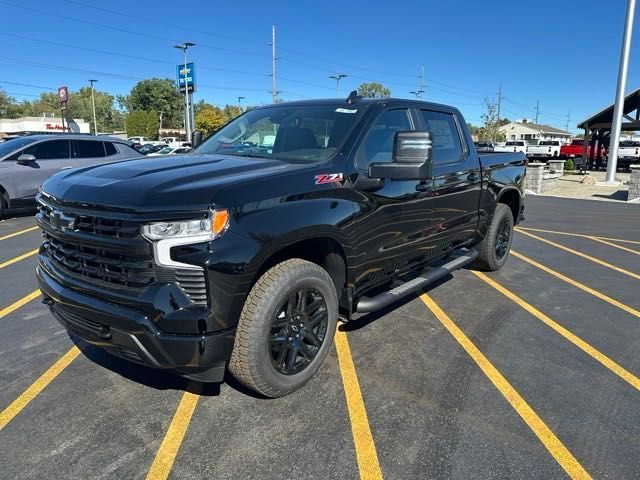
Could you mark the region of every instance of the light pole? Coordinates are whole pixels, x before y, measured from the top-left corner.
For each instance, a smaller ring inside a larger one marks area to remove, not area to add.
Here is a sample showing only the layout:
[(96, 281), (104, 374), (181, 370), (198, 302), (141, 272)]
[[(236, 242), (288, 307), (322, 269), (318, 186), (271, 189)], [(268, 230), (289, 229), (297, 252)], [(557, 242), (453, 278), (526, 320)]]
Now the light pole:
[(239, 113), (242, 113), (242, 110), (241, 101), (246, 98), (243, 96), (238, 96), (237, 99), (238, 99), (238, 103)]
[(95, 101), (94, 94), (94, 83), (98, 81), (99, 80), (93, 79), (89, 79), (91, 90), (92, 108), (93, 112), (94, 134), (95, 135), (99, 134), (98, 133), (96, 115)]
[(413, 94), (414, 94), (416, 98), (416, 99), (420, 99), (422, 95), (425, 92), (422, 90), (418, 90), (416, 91), (412, 91), (408, 93)]
[(620, 134), (621, 130), (621, 117), (624, 112), (624, 100), (629, 59), (629, 55), (632, 33), (635, 8), (635, 0), (627, 0), (627, 4), (624, 31), (620, 59), (616, 96), (614, 105), (613, 120), (610, 137), (607, 167), (607, 171), (605, 183), (615, 184), (615, 177), (617, 166), (617, 160)]
[(334, 75), (328, 77), (331, 79), (337, 80), (336, 81), (336, 97), (339, 97), (339, 86), (340, 80), (348, 76), (349, 75), (343, 74), (338, 74)]
[(184, 59), (183, 70), (184, 74), (185, 114), (185, 139), (187, 142), (191, 141), (190, 109), (189, 102), (188, 82), (187, 67), (187, 49), (190, 47), (195, 46), (195, 44), (190, 42), (185, 42), (173, 47), (183, 51)]

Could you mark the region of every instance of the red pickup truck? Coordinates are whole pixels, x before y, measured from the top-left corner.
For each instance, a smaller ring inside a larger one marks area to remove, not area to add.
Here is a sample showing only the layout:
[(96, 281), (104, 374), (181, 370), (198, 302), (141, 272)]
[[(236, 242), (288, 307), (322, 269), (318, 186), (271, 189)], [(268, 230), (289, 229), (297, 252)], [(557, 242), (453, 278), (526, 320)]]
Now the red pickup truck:
[[(566, 144), (561, 146), (560, 151), (560, 158), (566, 159), (567, 158), (578, 158), (582, 157), (583, 153), (583, 149), (584, 139), (574, 139), (570, 144)], [(590, 155), (591, 151), (591, 145), (587, 145), (587, 159)], [(604, 156), (605, 152), (604, 148), (601, 145), (601, 155)]]

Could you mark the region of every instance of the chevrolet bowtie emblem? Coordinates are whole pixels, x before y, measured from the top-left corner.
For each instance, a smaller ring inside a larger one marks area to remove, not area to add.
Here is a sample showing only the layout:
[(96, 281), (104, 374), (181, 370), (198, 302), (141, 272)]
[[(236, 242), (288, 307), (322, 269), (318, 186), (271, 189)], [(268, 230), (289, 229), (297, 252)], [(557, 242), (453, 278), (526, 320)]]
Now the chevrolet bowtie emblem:
[(57, 230), (75, 230), (77, 217), (65, 213), (58, 210), (53, 210), (50, 215), (50, 222), (53, 228)]

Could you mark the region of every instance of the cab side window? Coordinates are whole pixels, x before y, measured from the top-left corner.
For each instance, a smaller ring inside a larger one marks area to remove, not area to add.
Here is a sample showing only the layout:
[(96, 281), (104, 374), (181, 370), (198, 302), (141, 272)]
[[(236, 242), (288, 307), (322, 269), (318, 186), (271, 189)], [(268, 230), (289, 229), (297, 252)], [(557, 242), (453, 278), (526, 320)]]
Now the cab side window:
[(366, 170), (371, 163), (378, 163), (391, 162), (394, 138), (396, 132), (409, 130), (413, 129), (410, 119), (408, 109), (397, 109), (387, 111), (381, 114), (370, 127), (365, 139), (361, 145), (357, 156), (356, 165), (359, 169)]
[(54, 159), (67, 159), (70, 157), (69, 140), (52, 140), (38, 143), (23, 150), (20, 154), (24, 154), (33, 155), (37, 160)]
[(426, 130), (431, 132), (432, 138), (433, 160), (434, 164), (447, 164), (461, 161), (463, 157), (463, 151), (459, 131), (453, 115), (449, 113), (439, 112), (426, 110), (422, 110), (421, 113)]
[(105, 150), (102, 142), (98, 141), (84, 140), (75, 140), (75, 154), (76, 158), (96, 158), (105, 156)]
[(105, 152), (106, 150), (106, 156), (109, 156), (114, 155), (118, 153), (116, 148), (113, 143), (109, 142), (104, 142)]

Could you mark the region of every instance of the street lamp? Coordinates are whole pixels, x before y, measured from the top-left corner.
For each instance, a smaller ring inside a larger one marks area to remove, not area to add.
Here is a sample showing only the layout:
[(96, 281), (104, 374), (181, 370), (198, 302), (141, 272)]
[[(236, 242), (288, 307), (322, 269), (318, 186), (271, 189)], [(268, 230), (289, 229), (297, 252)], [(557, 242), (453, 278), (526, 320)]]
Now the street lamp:
[(173, 47), (183, 51), (184, 58), (184, 62), (182, 71), (184, 72), (185, 104), (185, 133), (187, 142), (191, 141), (190, 108), (189, 103), (189, 99), (187, 69), (187, 49), (190, 47), (195, 46), (195, 44), (191, 42), (184, 42), (178, 45), (174, 45)]
[(94, 94), (94, 83), (98, 81), (99, 80), (94, 79), (90, 79), (87, 81), (89, 81), (91, 89), (91, 95), (92, 103), (93, 115), (94, 131), (94, 135), (98, 134), (96, 115), (95, 101)]
[(237, 99), (238, 99), (238, 103), (239, 113), (242, 113), (242, 110), (241, 101), (246, 98), (243, 96), (238, 96)]
[(418, 90), (416, 91), (412, 91), (408, 93), (413, 94), (414, 94), (417, 100), (418, 99), (419, 99), (423, 96), (421, 95), (425, 92), (422, 90)]
[(347, 75), (345, 74), (338, 74), (334, 75), (328, 77), (331, 79), (337, 80), (336, 81), (336, 97), (339, 97), (339, 83), (341, 79), (347, 77)]

